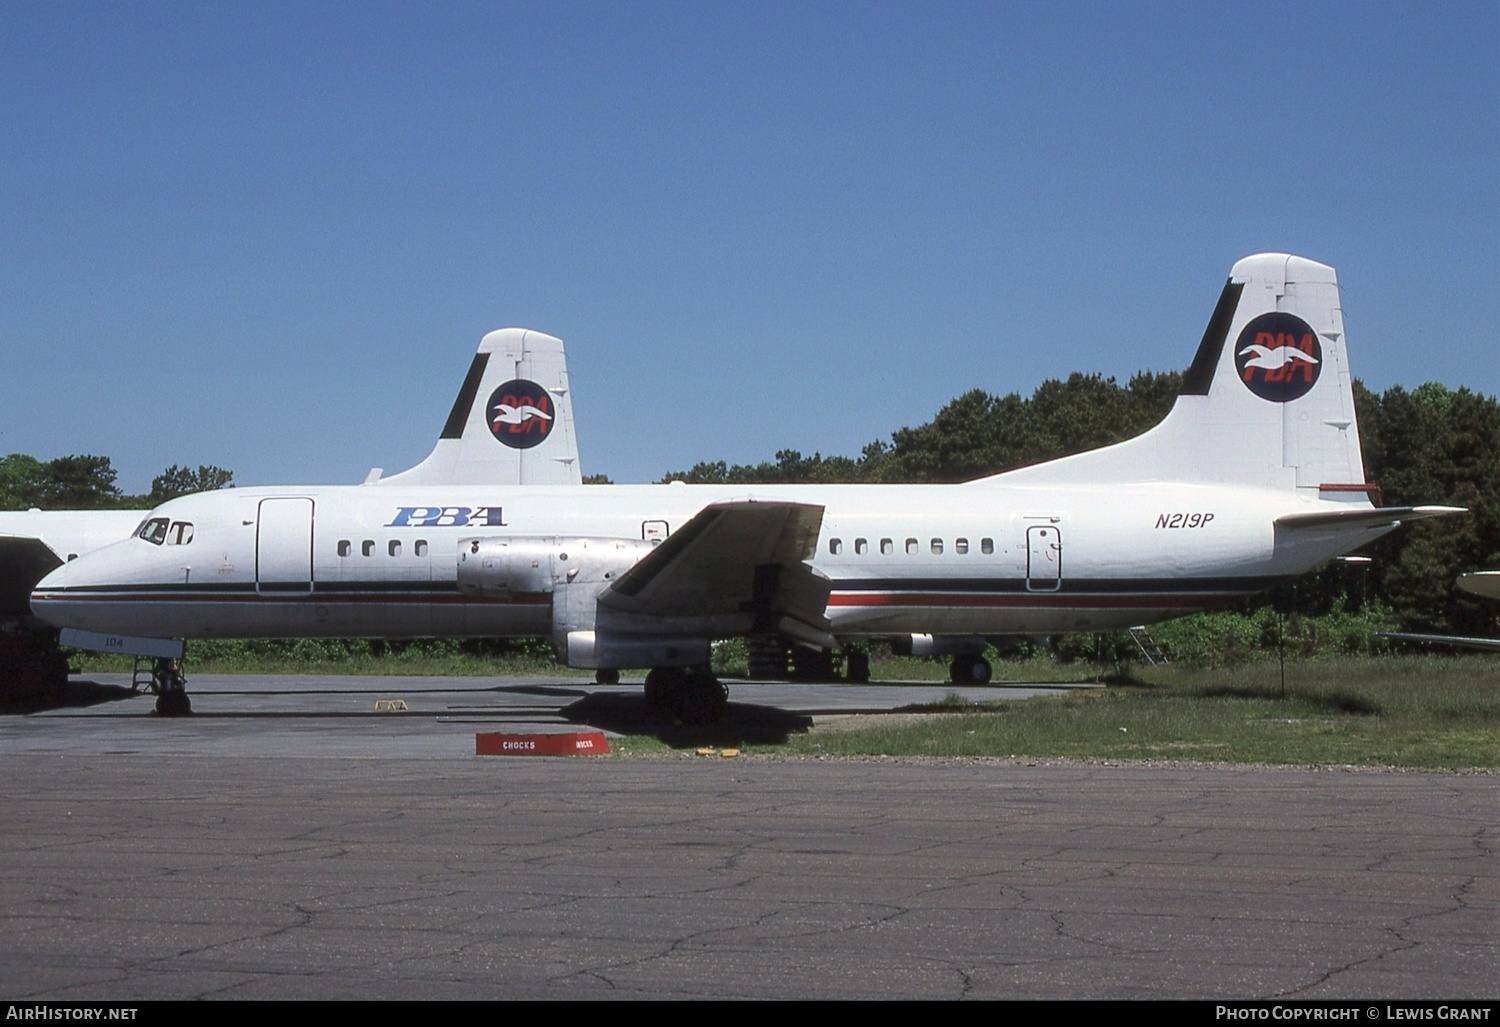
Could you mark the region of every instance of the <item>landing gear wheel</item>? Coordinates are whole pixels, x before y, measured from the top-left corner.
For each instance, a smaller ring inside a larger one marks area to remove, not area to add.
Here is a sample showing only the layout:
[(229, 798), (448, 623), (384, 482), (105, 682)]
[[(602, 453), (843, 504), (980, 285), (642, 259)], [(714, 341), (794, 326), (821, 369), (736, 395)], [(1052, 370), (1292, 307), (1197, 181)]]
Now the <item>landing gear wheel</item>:
[(950, 663), (950, 677), (954, 684), (975, 685), (985, 685), (991, 681), (992, 667), (988, 660), (980, 656), (958, 656)]
[(604, 685), (618, 685), (620, 680), (620, 673), (618, 669), (612, 668), (601, 668), (596, 671), (595, 679), (597, 684)]
[(722, 718), (728, 703), (728, 688), (706, 668), (655, 668), (646, 676), (645, 695), (648, 708), (654, 715), (686, 725), (698, 725), (716, 722)]
[(186, 691), (178, 690), (165, 692), (158, 696), (155, 705), (155, 711), (158, 715), (171, 717), (188, 715), (192, 712), (189, 698)]
[(870, 658), (867, 652), (855, 651), (846, 651), (844, 656), (846, 673), (846, 678), (849, 682), (864, 683), (870, 681)]
[(152, 688), (158, 695), (155, 706), (155, 712), (162, 716), (183, 716), (191, 714), (191, 704), (185, 689), (185, 679), (178, 661), (170, 659), (159, 659), (154, 662), (151, 676)]

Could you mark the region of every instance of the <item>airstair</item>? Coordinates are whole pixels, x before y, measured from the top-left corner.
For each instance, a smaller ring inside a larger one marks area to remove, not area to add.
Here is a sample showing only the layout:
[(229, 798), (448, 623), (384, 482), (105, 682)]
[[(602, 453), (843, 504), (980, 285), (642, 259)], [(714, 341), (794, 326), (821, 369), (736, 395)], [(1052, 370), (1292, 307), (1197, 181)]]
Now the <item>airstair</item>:
[(1130, 636), (1148, 663), (1153, 666), (1168, 664), (1170, 661), (1165, 651), (1149, 632), (1145, 626), (1135, 626), (1128, 629)]

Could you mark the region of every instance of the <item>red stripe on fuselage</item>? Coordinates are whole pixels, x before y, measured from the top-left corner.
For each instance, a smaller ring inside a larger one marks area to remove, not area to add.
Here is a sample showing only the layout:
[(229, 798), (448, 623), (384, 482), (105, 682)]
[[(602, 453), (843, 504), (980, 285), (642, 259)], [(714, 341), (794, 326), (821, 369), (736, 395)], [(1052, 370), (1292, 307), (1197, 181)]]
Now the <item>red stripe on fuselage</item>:
[(1241, 593), (1205, 594), (1086, 595), (1058, 593), (1032, 593), (999, 595), (904, 593), (843, 593), (830, 595), (828, 607), (938, 607), (991, 608), (1078, 608), (1101, 609), (1150, 608), (1195, 608), (1222, 604), (1243, 597)]

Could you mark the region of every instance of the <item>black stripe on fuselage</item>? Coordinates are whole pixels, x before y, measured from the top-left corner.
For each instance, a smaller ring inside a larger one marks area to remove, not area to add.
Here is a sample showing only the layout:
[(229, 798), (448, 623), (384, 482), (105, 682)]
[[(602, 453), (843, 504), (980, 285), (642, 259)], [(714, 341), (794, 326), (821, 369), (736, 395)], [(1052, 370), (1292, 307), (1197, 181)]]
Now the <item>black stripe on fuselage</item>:
[(1288, 579), (1275, 576), (1251, 577), (1179, 578), (1065, 578), (1060, 580), (1013, 578), (906, 578), (836, 579), (831, 582), (831, 591), (837, 593), (860, 592), (1033, 594), (1041, 592), (1052, 595), (1191, 594), (1249, 594), (1264, 591)]

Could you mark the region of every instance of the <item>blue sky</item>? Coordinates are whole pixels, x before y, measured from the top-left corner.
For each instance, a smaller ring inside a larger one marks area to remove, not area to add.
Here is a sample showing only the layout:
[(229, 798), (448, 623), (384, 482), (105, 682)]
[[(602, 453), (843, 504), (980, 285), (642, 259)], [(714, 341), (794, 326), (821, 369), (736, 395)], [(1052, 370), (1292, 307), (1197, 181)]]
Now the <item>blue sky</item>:
[(402, 470), (430, 450), (482, 333), (507, 324), (543, 329), (567, 342), (584, 470), (642, 482), (702, 460), (760, 461), (782, 447), (851, 455), (971, 388), (1028, 394), (1046, 377), (1185, 368), (1232, 262), (1251, 252), (1288, 249), (1339, 268), (1353, 371), (1375, 389), (1430, 381), (1500, 392), (1496, 336), (1500, 248), (1500, 4), (1468, 3), (421, 3), (167, 4), (5, 0), (0, 26), (0, 453), (110, 455), (126, 491), (142, 491), (167, 464), (220, 464), (242, 484), (357, 482), (371, 465)]

